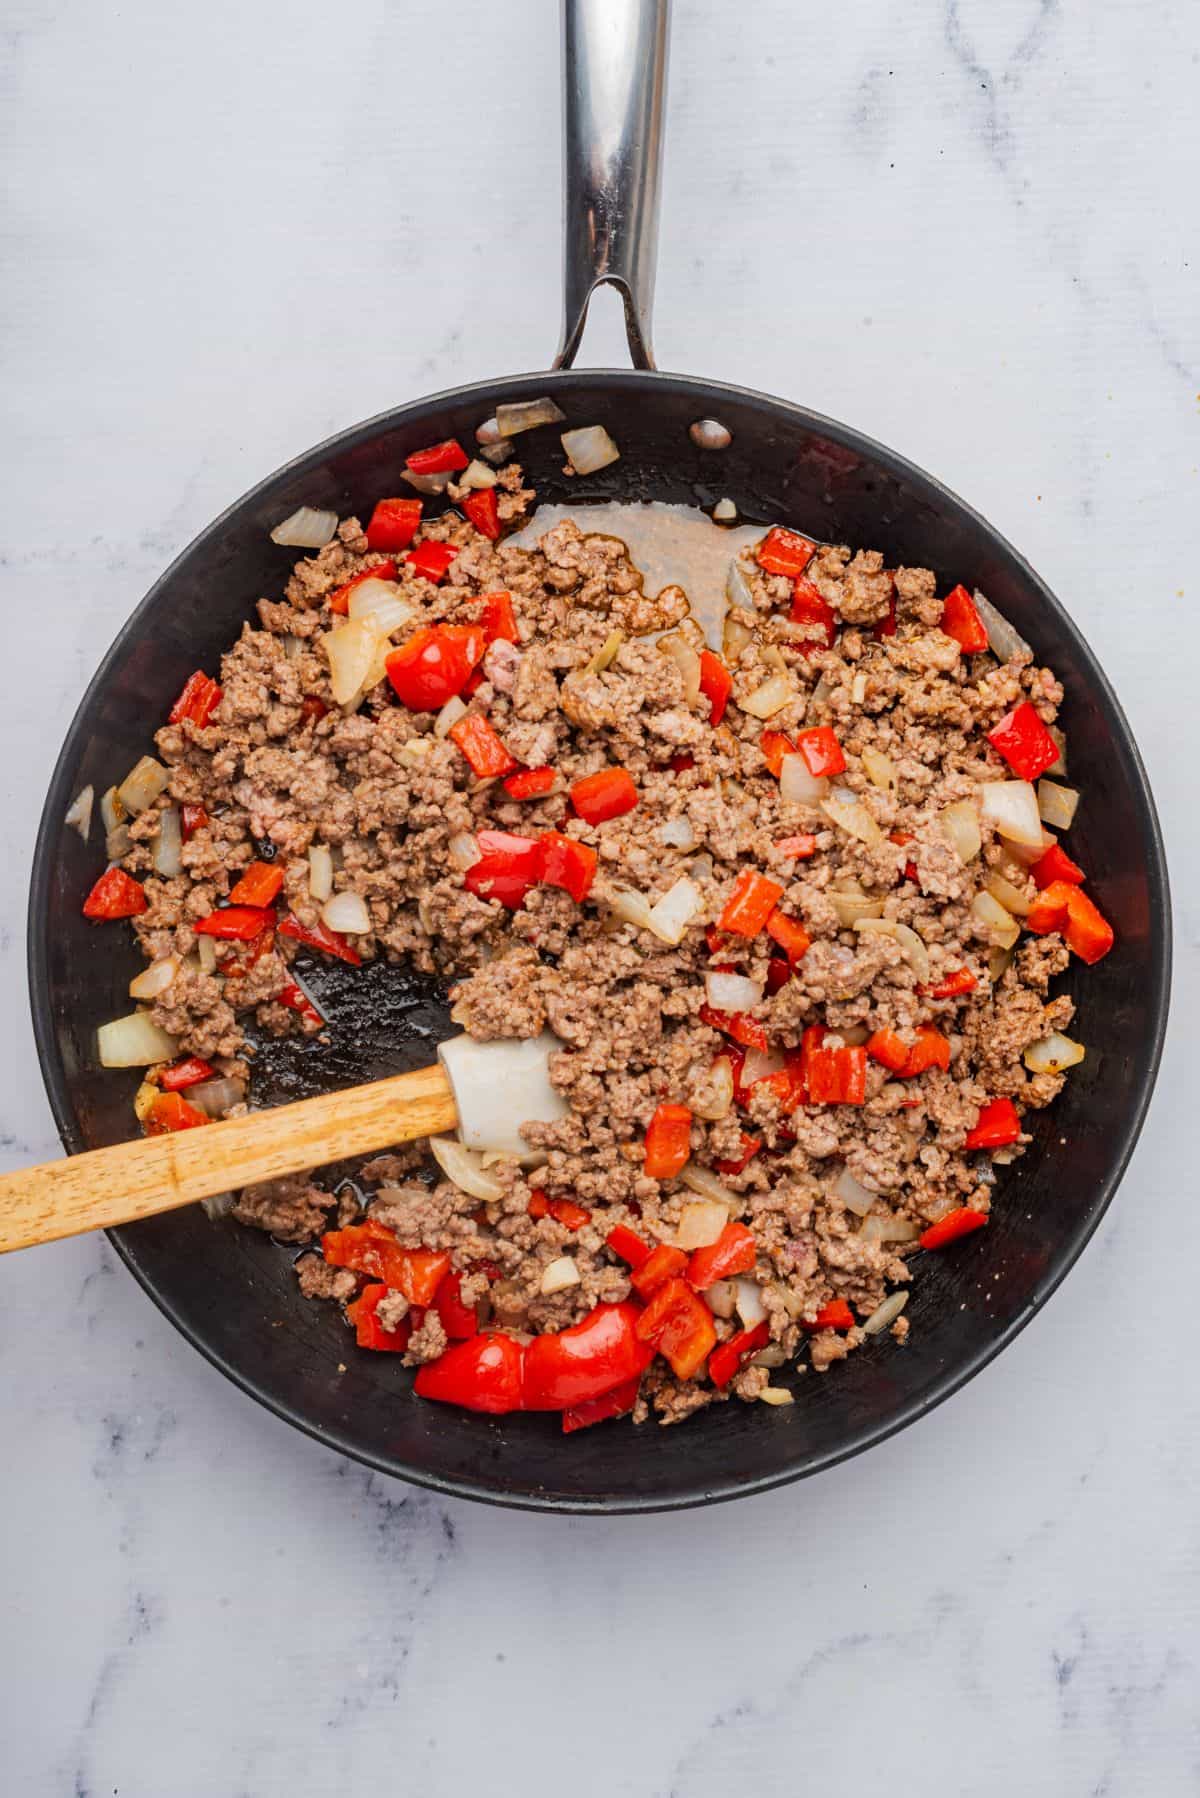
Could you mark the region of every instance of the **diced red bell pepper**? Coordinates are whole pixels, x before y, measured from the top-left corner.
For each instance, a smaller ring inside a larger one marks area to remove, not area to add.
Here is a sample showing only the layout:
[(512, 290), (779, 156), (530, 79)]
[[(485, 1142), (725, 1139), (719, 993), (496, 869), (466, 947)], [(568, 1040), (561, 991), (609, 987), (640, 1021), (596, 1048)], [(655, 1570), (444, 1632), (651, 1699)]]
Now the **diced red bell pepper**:
[(373, 552), (394, 552), (408, 549), (421, 522), (423, 503), (419, 498), (400, 497), (380, 500), (375, 506), (366, 530), (367, 546)]
[(757, 1049), (765, 1053), (769, 1048), (769, 1040), (765, 1026), (747, 1013), (721, 1011), (706, 1004), (700, 1007), (699, 1019), (710, 1027), (727, 1035), (745, 1047)]
[(932, 1068), (948, 1069), (950, 1058), (950, 1045), (948, 1039), (933, 1026), (924, 1025), (917, 1028), (914, 1042), (909, 1049), (905, 1067), (903, 1071), (906, 1077), (914, 1077)]
[(158, 1083), (165, 1091), (176, 1092), (213, 1078), (214, 1070), (210, 1063), (198, 1056), (192, 1056), (178, 1061), (160, 1072), (158, 1076)]
[(522, 1378), (525, 1349), (511, 1337), (498, 1333), (483, 1333), (455, 1345), (436, 1360), (418, 1368), (413, 1390), (421, 1397), (455, 1405), (465, 1409), (497, 1415), (522, 1409)]
[(116, 920), (139, 915), (147, 910), (148, 904), (142, 885), (119, 867), (111, 866), (98, 878), (84, 902), (82, 909), (84, 917), (97, 921)]
[(895, 636), (897, 631), (897, 603), (896, 594), (894, 588), (889, 594), (887, 611), (882, 619), (876, 621), (872, 628), (873, 639), (880, 640)]
[(694, 755), (684, 753), (671, 756), (668, 766), (674, 773), (681, 773), (694, 769), (696, 764)]
[(682, 1275), (687, 1268), (688, 1258), (684, 1251), (672, 1245), (660, 1242), (651, 1251), (647, 1258), (632, 1274), (631, 1284), (640, 1297), (648, 1300), (658, 1288), (668, 1280)]
[(323, 1024), (325, 1020), (303, 989), (296, 982), (289, 982), (275, 997), (275, 1002), (318, 1024)]
[(899, 1034), (891, 1029), (881, 1028), (873, 1032), (866, 1045), (869, 1057), (898, 1075), (905, 1072), (910, 1047)]
[(232, 905), (215, 911), (191, 925), (195, 933), (221, 940), (249, 942), (274, 925), (274, 913), (260, 906)]
[(803, 653), (807, 656), (834, 645), (837, 633), (837, 616), (832, 607), (822, 596), (814, 584), (802, 574), (794, 580), (790, 621), (818, 627), (822, 636), (809, 636), (801, 646)]
[(300, 710), (302, 722), (318, 722), (327, 715), (329, 708), (323, 700), (314, 695), (307, 695), (302, 701)]
[(481, 858), (464, 872), (464, 883), (468, 890), (483, 899), (494, 899), (510, 909), (520, 909), (530, 889), (540, 880), (543, 860), (541, 843), (536, 839), (497, 831), (482, 831), (476, 836)]
[(684, 1105), (667, 1103), (658, 1105), (647, 1131), (644, 1149), (644, 1171), (651, 1179), (666, 1180), (678, 1174), (690, 1156), (690, 1130), (692, 1119), (691, 1111)]
[(724, 1389), (750, 1358), (768, 1344), (770, 1331), (769, 1324), (765, 1319), (751, 1328), (741, 1330), (713, 1349), (709, 1357), (708, 1376), (718, 1389)]
[(722, 721), (732, 689), (732, 675), (722, 660), (708, 649), (700, 652), (700, 691), (710, 700), (710, 725), (715, 728)]
[(782, 885), (751, 869), (744, 869), (737, 879), (717, 923), (719, 929), (751, 939), (761, 932), (784, 891)]
[(759, 566), (769, 573), (793, 576), (802, 574), (815, 554), (816, 544), (797, 532), (781, 527), (773, 527), (756, 547), (755, 556)]
[(207, 1125), (211, 1121), (206, 1113), (186, 1100), (178, 1092), (163, 1092), (156, 1096), (150, 1106), (143, 1126), (146, 1134), (153, 1136)]
[(781, 777), (783, 758), (796, 752), (792, 741), (785, 733), (768, 729), (763, 731), (759, 740), (759, 747), (770, 773), (776, 778)]
[(517, 768), (518, 764), (486, 717), (476, 713), (468, 713), (451, 726), (449, 736), (462, 752), (478, 778), (491, 778), (506, 774)]
[(389, 1290), (386, 1284), (378, 1282), (366, 1285), (355, 1301), (346, 1306), (346, 1318), (354, 1325), (357, 1345), (362, 1348), (376, 1351), (400, 1353), (406, 1349), (414, 1326), (411, 1311), (394, 1330), (387, 1330), (376, 1317), (378, 1306)]
[(936, 1249), (984, 1226), (987, 1221), (987, 1215), (966, 1206), (950, 1212), (921, 1234), (919, 1241), (923, 1249)]
[(442, 1280), (450, 1267), (450, 1256), (447, 1252), (402, 1247), (391, 1230), (369, 1218), (364, 1223), (325, 1233), (321, 1241), (322, 1254), (328, 1265), (349, 1268), (384, 1281), (389, 1287), (401, 1291), (411, 1304), (427, 1307), (433, 1304)]
[(468, 1340), (478, 1332), (477, 1309), (466, 1305), (461, 1300), (461, 1273), (451, 1268), (443, 1276), (437, 1288), (434, 1304), (446, 1335), (452, 1340)]
[(631, 1229), (622, 1225), (616, 1225), (610, 1230), (605, 1239), (606, 1244), (612, 1252), (625, 1261), (635, 1269), (640, 1268), (652, 1253), (651, 1247)]
[(386, 675), (402, 703), (413, 711), (436, 711), (461, 692), (487, 647), (484, 629), (478, 625), (440, 625), (419, 630), (386, 658)]
[(361, 956), (340, 933), (335, 932), (319, 920), (313, 926), (304, 926), (293, 914), (289, 914), (278, 924), (279, 934), (355, 966), (361, 965)]
[(198, 729), (207, 726), (220, 703), (223, 691), (216, 681), (201, 671), (196, 671), (187, 680), (169, 715), (169, 723), (178, 724), (185, 720), (192, 722)]
[(374, 580), (385, 582), (394, 582), (398, 573), (394, 559), (387, 559), (364, 570), (336, 589), (329, 595), (327, 603), (331, 612), (338, 615), (347, 615), (351, 596), (356, 589), (366, 582)]
[(250, 864), (231, 890), (229, 898), (231, 904), (263, 908), (271, 906), (281, 890), (284, 882), (283, 870), (278, 865), (257, 860)]
[(846, 763), (841, 745), (834, 731), (828, 726), (816, 726), (796, 733), (794, 739), (795, 750), (803, 759), (811, 775), (815, 778), (834, 776), (845, 771)]
[(180, 808), (182, 841), (186, 843), (200, 830), (208, 827), (210, 820), (204, 805), (189, 803), (183, 803)]
[(697, 1373), (717, 1340), (711, 1310), (683, 1279), (677, 1277), (660, 1287), (638, 1319), (635, 1328), (639, 1338), (664, 1355), (679, 1379), (690, 1379)]
[(575, 1232), (581, 1229), (591, 1218), (590, 1210), (565, 1197), (550, 1197), (540, 1190), (536, 1190), (531, 1195), (527, 1210), (530, 1216), (536, 1218), (549, 1216), (565, 1228)]
[(768, 962), (766, 981), (766, 993), (772, 996), (788, 983), (791, 977), (791, 963), (782, 957), (774, 956)]
[(943, 633), (957, 641), (965, 654), (977, 654), (986, 651), (989, 647), (987, 633), (969, 592), (961, 584), (954, 587), (944, 601), (940, 627)]
[(948, 973), (936, 986), (931, 989), (931, 997), (945, 999), (961, 996), (974, 990), (978, 984), (976, 976), (966, 967)]
[(638, 1375), (594, 1399), (564, 1409), (562, 1416), (562, 1427), (564, 1434), (594, 1425), (608, 1419), (624, 1415), (633, 1409), (637, 1399), (641, 1376)]
[(1029, 870), (1038, 888), (1043, 889), (1057, 882), (1073, 885), (1082, 885), (1085, 879), (1084, 871), (1069, 857), (1058, 843), (1054, 843)]
[(980, 1110), (976, 1124), (965, 1137), (966, 1150), (990, 1150), (1010, 1145), (1019, 1139), (1021, 1132), (1020, 1120), (1010, 1097), (1002, 1096), (989, 1101)]
[(740, 1174), (759, 1151), (762, 1145), (760, 1139), (741, 1131), (740, 1136), (740, 1154), (735, 1158), (728, 1158), (716, 1161), (714, 1165), (717, 1172), (724, 1176), (732, 1176)]
[(767, 920), (766, 929), (768, 935), (783, 948), (790, 964), (794, 964), (802, 958), (811, 945), (811, 938), (801, 923), (783, 913), (776, 907)]
[(560, 833), (547, 831), (539, 842), (539, 879), (541, 883), (565, 890), (579, 904), (587, 897), (594, 880), (598, 862), (597, 852), (587, 845)]
[(1081, 888), (1063, 883), (1067, 887), (1065, 939), (1069, 949), (1087, 964), (1094, 964), (1109, 952), (1115, 940), (1114, 931), (1103, 915)]
[(865, 1103), (867, 1051), (865, 1045), (829, 1048), (822, 1041), (807, 1054), (804, 1068), (807, 1102), (811, 1104), (846, 1104), (861, 1105)]
[(556, 770), (548, 766), (523, 769), (507, 777), (503, 784), (510, 798), (519, 801), (543, 796), (554, 787), (557, 777)]
[(236, 980), (244, 977), (248, 972), (263, 956), (272, 951), (275, 939), (275, 926), (274, 913), (270, 913), (269, 923), (259, 932), (247, 941), (241, 955), (233, 959), (228, 959), (223, 963), (221, 971), (225, 976)]
[(488, 644), (500, 640), (519, 645), (520, 637), (511, 595), (507, 590), (499, 590), (482, 596), (483, 610), (483, 626)]
[(577, 814), (589, 824), (595, 825), (629, 812), (638, 804), (638, 790), (632, 778), (624, 768), (613, 767), (603, 769), (573, 782), (570, 788), (571, 803)]
[(1061, 751), (1032, 704), (1026, 700), (1006, 714), (987, 735), (988, 739), (1021, 780), (1033, 782), (1060, 758)]
[(627, 1302), (598, 1305), (580, 1322), (564, 1330), (536, 1336), (526, 1347), (522, 1394), (525, 1410), (560, 1410), (587, 1403), (642, 1375), (655, 1352), (637, 1333), (636, 1326), (642, 1314), (634, 1304)]
[(477, 531), (492, 542), (499, 539), (501, 530), (497, 494), (492, 487), (469, 492), (460, 502), (462, 511)]
[(447, 472), (452, 473), (467, 467), (470, 459), (456, 439), (450, 439), (417, 451), (406, 457), (406, 466), (412, 473), (423, 475)]
[(789, 859), (808, 859), (816, 852), (816, 836), (806, 832), (776, 840), (774, 847), (778, 853)]
[(687, 1267), (687, 1279), (690, 1286), (697, 1291), (705, 1290), (717, 1282), (750, 1272), (754, 1267), (757, 1256), (757, 1246), (752, 1233), (744, 1224), (732, 1221), (725, 1226), (716, 1242), (691, 1254)]
[(839, 1298), (828, 1301), (820, 1308), (811, 1322), (806, 1321), (804, 1327), (810, 1331), (825, 1330), (847, 1331), (854, 1327), (856, 1320), (850, 1306), (844, 1299)]
[(1074, 889), (1072, 884), (1058, 879), (1043, 889), (1032, 903), (1024, 921), (1027, 929), (1035, 934), (1045, 934), (1065, 931), (1067, 919), (1067, 904), (1071, 893)]
[(458, 555), (459, 548), (438, 540), (426, 540), (407, 553), (404, 560), (419, 575), (434, 585), (439, 584)]

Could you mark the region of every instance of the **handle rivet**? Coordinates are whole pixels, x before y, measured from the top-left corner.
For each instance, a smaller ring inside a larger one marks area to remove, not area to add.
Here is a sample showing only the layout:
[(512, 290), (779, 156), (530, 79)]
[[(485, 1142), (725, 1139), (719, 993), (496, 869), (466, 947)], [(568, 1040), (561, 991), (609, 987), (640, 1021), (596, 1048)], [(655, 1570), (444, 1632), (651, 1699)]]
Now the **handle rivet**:
[(689, 428), (689, 434), (694, 444), (703, 449), (712, 450), (721, 450), (729, 447), (732, 441), (732, 432), (717, 420), (709, 418), (703, 418), (693, 422)]

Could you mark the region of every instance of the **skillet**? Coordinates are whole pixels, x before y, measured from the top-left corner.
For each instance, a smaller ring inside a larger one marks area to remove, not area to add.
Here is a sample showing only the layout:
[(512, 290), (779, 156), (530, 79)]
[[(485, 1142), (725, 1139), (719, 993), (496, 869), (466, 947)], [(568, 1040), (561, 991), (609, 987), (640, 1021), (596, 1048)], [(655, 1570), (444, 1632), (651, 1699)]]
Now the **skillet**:
[[(215, 520), (159, 579), (120, 633), (86, 691), (56, 764), (38, 833), (32, 875), (27, 956), (36, 1040), (53, 1113), (67, 1151), (102, 1146), (128, 1136), (135, 1078), (98, 1069), (94, 1030), (127, 1007), (127, 982), (141, 964), (130, 940), (96, 938), (79, 913), (96, 857), (63, 822), (72, 797), (88, 782), (102, 792), (146, 750), (148, 733), (194, 667), (215, 668), (260, 595), (280, 592), (295, 553), (272, 545), (268, 531), (301, 504), (366, 516), (376, 498), (398, 492), (405, 455), (450, 436), (468, 443), (498, 403), (550, 394), (572, 424), (604, 424), (619, 444), (622, 459), (597, 474), (568, 481), (554, 430), (522, 436), (519, 457), (542, 502), (661, 499), (709, 507), (728, 494), (746, 520), (787, 523), (820, 538), (882, 549), (888, 562), (930, 566), (940, 585), (979, 585), (1064, 681), (1072, 780), (1087, 796), (1071, 839), (1118, 934), (1113, 954), (1065, 983), (1080, 1001), (1090, 1053), (1052, 1109), (1035, 1114), (1030, 1153), (1001, 1177), (990, 1229), (919, 1269), (908, 1310), (913, 1334), (900, 1352), (887, 1340), (863, 1348), (826, 1378), (800, 1377), (795, 1407), (714, 1406), (668, 1433), (616, 1424), (563, 1439), (547, 1417), (485, 1418), (416, 1402), (392, 1357), (356, 1354), (334, 1309), (301, 1299), (285, 1252), (262, 1235), (188, 1209), (111, 1232), (116, 1251), (168, 1317), (230, 1379), (295, 1426), (371, 1467), (448, 1493), (533, 1509), (608, 1513), (676, 1508), (736, 1497), (810, 1474), (871, 1446), (947, 1398), (1012, 1340), (1063, 1279), (1102, 1217), (1131, 1155), (1150, 1100), (1165, 1030), (1170, 975), (1170, 917), (1163, 845), (1144, 770), (1118, 701), (1080, 631), (1032, 568), (989, 524), (929, 475), (851, 428), (758, 392), (654, 370), (651, 328), (669, 0), (564, 0), (565, 140), (565, 311), (561, 346), (552, 371), (499, 379), (418, 400), (342, 432), (281, 468)], [(334, 1030), (332, 1051), (297, 1042), (264, 1048), (255, 1082), (263, 1104), (422, 1065), (451, 1028), (440, 991), (403, 970), (376, 963), (359, 973), (301, 963)], [(607, 281), (622, 295), (633, 370), (573, 370), (592, 291)]]

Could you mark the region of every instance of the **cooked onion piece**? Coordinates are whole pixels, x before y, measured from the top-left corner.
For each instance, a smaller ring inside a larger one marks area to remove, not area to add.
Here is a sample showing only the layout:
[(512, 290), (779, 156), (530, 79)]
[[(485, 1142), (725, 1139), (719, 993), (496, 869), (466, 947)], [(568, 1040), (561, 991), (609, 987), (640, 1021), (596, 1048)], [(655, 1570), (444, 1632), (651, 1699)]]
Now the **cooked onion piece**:
[(160, 813), (158, 831), (153, 841), (153, 864), (155, 872), (166, 879), (176, 877), (182, 873), (182, 837), (180, 811), (172, 805)]
[(756, 1281), (746, 1276), (742, 1276), (733, 1281), (735, 1296), (735, 1305), (744, 1327), (751, 1328), (764, 1320), (767, 1314), (761, 1288)]
[(136, 1011), (99, 1027), (98, 1034), (99, 1060), (103, 1067), (130, 1067), (145, 1066), (174, 1059), (177, 1051), (177, 1040), (152, 1022), (149, 1012)]
[(544, 1269), (540, 1283), (540, 1290), (543, 1295), (550, 1295), (580, 1283), (581, 1277), (577, 1264), (573, 1257), (566, 1255), (558, 1258), (548, 1264)]
[[(871, 748), (867, 748), (862, 751), (861, 759), (863, 770), (873, 785), (883, 791), (890, 793), (895, 791), (899, 783), (899, 776), (895, 765), (888, 756)], [(861, 704), (861, 695), (856, 702)]]
[(733, 1012), (750, 1010), (762, 1000), (764, 988), (762, 983), (737, 973), (721, 972), (708, 972), (705, 982), (707, 1002), (717, 1010)]
[(938, 820), (964, 866), (979, 854), (982, 844), (978, 809), (972, 800), (962, 800), (944, 808), (938, 815)]
[(1017, 917), (1024, 917), (1028, 915), (1031, 902), (1021, 890), (997, 871), (992, 871), (985, 882), (985, 888), (1000, 904)]
[(650, 930), (663, 941), (674, 946), (681, 942), (691, 921), (703, 911), (704, 903), (702, 895), (690, 878), (684, 876), (675, 882), (665, 895), (649, 910), (648, 923)]
[[(585, 475), (595, 472), (620, 458), (619, 448), (603, 426), (593, 425), (566, 432), (561, 435), (562, 446), (572, 466), (578, 474)], [(499, 424), (499, 411), (496, 418)]]
[(546, 395), (532, 400), (498, 404), (495, 416), (495, 427), (497, 438), (509, 438), (544, 424), (565, 422), (566, 414)]
[(346, 705), (357, 698), (365, 686), (379, 647), (380, 637), (372, 618), (353, 619), (322, 637), (322, 643), (330, 665), (333, 698), (338, 705)]
[(1020, 932), (1019, 922), (986, 890), (977, 893), (972, 900), (971, 913), (986, 941), (1000, 948), (1009, 949), (1015, 944)]
[(832, 1189), (834, 1195), (859, 1216), (865, 1217), (872, 1209), (878, 1201), (878, 1195), (870, 1191), (850, 1173), (849, 1168), (843, 1167)]
[(327, 928), (339, 934), (359, 935), (368, 933), (372, 928), (370, 916), (365, 900), (357, 892), (343, 891), (334, 894), (322, 905), (321, 918)]
[(1001, 662), (1006, 662), (1017, 654), (1032, 655), (1031, 647), (1015, 629), (979, 590), (975, 589), (973, 596), (974, 605), (987, 633), (990, 648)]
[(310, 896), (319, 903), (323, 903), (331, 898), (333, 890), (333, 864), (331, 849), (325, 844), (314, 844), (308, 851), (309, 870), (308, 885)]
[(1030, 782), (1018, 781), (982, 782), (979, 788), (982, 814), (1007, 841), (1032, 847), (1041, 843), (1042, 827), (1038, 812), (1038, 796)]
[(885, 1299), (862, 1325), (864, 1334), (872, 1336), (883, 1332), (897, 1319), (907, 1304), (909, 1295), (907, 1290), (895, 1291)]
[(334, 511), (318, 510), (305, 506), (297, 509), (270, 532), (270, 538), (277, 545), (296, 548), (319, 549), (328, 544), (336, 533), (338, 516)]
[(848, 803), (832, 799), (821, 801), (821, 809), (830, 822), (850, 835), (870, 846), (876, 846), (884, 840), (879, 826), (861, 802)]
[[(708, 1121), (719, 1121), (727, 1116), (733, 1105), (734, 1093), (734, 1080), (732, 1066), (727, 1056), (719, 1056), (715, 1060), (706, 1080), (703, 1100), (698, 1103), (694, 1096), (691, 1101), (691, 1108), (696, 1115)], [(686, 1166), (681, 1177), (685, 1177), (688, 1171)]]
[(740, 703), (742, 710), (761, 719), (769, 718), (792, 702), (796, 697), (796, 688), (786, 673), (775, 672)]
[[(681, 1171), (679, 1177), (680, 1183), (703, 1197), (722, 1206), (727, 1213), (741, 1209), (742, 1201), (725, 1186), (713, 1171), (690, 1160)], [(722, 1065), (729, 1067), (726, 1060)]]
[(803, 757), (797, 754), (787, 754), (782, 758), (780, 776), (780, 791), (782, 799), (787, 803), (816, 804), (828, 796), (830, 789), (828, 777), (812, 775)]
[(663, 843), (686, 853), (694, 849), (697, 841), (694, 829), (686, 814), (680, 814), (665, 821), (659, 828), (658, 834)]
[(177, 954), (170, 954), (153, 962), (130, 981), (129, 995), (137, 1000), (146, 1001), (158, 998), (173, 982), (177, 976), (181, 965), (181, 957)]
[(185, 1098), (211, 1117), (218, 1117), (243, 1101), (245, 1097), (245, 1082), (235, 1077), (220, 1077), (198, 1083), (187, 1089)]
[(700, 658), (696, 650), (683, 636), (676, 632), (660, 638), (658, 645), (659, 652), (675, 663), (683, 678), (686, 702), (690, 708), (696, 705), (700, 691), (701, 669)]
[[(165, 788), (169, 779), (168, 770), (151, 756), (142, 756), (117, 790), (115, 797), (125, 816), (136, 815), (147, 809)], [(121, 816), (115, 816), (114, 824), (113, 828), (121, 822)]]
[(1059, 1073), (1085, 1060), (1086, 1051), (1084, 1046), (1060, 1033), (1055, 1032), (1026, 1048), (1023, 1057), (1024, 1065), (1033, 1073)]
[(671, 1238), (675, 1246), (688, 1252), (710, 1246), (717, 1241), (729, 1220), (729, 1207), (721, 1201), (705, 1198), (686, 1203), (681, 1210), (679, 1222)]
[(90, 834), (94, 797), (94, 787), (88, 784), (79, 792), (66, 812), (64, 820), (65, 824), (76, 829), (84, 842), (86, 843)]
[(446, 1177), (462, 1190), (483, 1202), (496, 1203), (503, 1198), (504, 1188), (495, 1177), (483, 1171), (479, 1156), (454, 1137), (434, 1137), (429, 1139), (430, 1150)]
[(1068, 829), (1073, 822), (1080, 798), (1078, 790), (1042, 778), (1037, 786), (1037, 802), (1041, 820), (1057, 829)]

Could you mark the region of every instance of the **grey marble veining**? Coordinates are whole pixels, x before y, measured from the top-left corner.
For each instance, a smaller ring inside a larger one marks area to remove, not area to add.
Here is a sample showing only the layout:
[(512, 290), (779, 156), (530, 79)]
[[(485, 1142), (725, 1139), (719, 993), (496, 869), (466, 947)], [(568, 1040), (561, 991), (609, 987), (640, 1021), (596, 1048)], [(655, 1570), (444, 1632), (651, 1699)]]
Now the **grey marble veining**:
[[(776, 390), (860, 425), (938, 472), (1020, 544), (1074, 611), (1115, 680), (1151, 769), (1173, 856), (1179, 949), (1173, 1038), (1150, 1122), (1116, 1206), (1062, 1292), (1001, 1360), (921, 1426), (806, 1485), (710, 1512), (635, 1520), (551, 1520), (447, 1502), (349, 1466), (254, 1407), (177, 1338), (101, 1241), (66, 1243), (0, 1265), (0, 1414), (4, 1422), (0, 1787), (8, 1798), (256, 1798), (336, 1790), (602, 1792), (666, 1798), (829, 1790), (1172, 1798), (1200, 1790), (1200, 1557), (1196, 1525), (1200, 1406), (1194, 1368), (1194, 1056), (1182, 1040), (1200, 997), (1194, 780), (1200, 357), (1196, 271), (1200, 14), (1153, 0), (930, 0), (825, 11), (765, 0), (743, 9), (679, 0), (675, 27), (656, 339), (662, 364)], [(1, 1152), (9, 1166), (56, 1151), (27, 1020), (22, 936), (27, 868), (41, 795), (68, 716), (113, 632), (165, 562), (242, 489), (301, 446), (406, 396), (547, 361), (558, 325), (557, 38), (551, 0), (445, 10), (364, 0), (337, 9), (217, 0), (193, 16), (135, 1), (15, 0), (3, 40), (3, 579), (5, 803), (0, 813)], [(589, 361), (622, 360), (614, 311), (601, 305), (584, 347)]]

